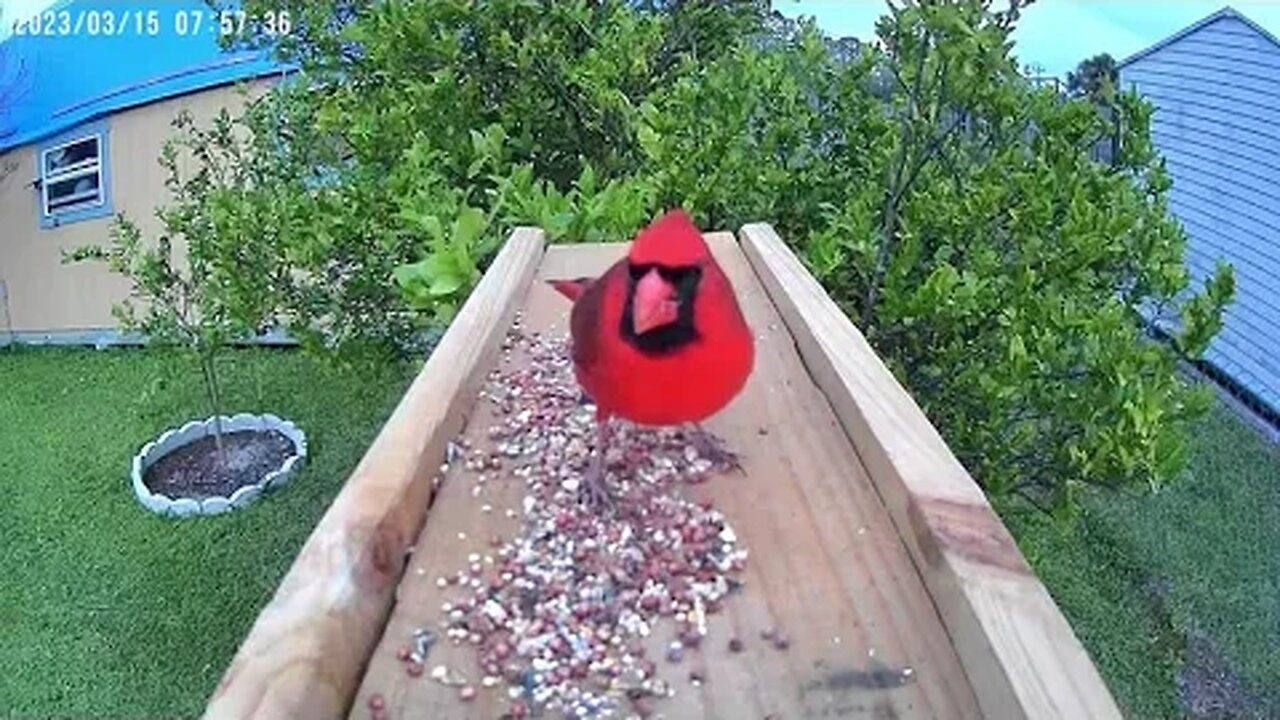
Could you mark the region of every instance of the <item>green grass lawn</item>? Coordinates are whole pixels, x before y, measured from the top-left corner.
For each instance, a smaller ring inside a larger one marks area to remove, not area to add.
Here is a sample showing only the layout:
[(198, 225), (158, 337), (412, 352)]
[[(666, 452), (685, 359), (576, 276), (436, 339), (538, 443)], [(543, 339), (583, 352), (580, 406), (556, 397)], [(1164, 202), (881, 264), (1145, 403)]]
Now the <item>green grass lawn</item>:
[[(132, 497), (127, 478), (129, 459), (140, 446), (167, 428), (207, 415), (195, 369), (160, 351), (24, 349), (0, 351), (0, 702), (0, 716), (197, 716), (233, 653), (311, 530), (385, 420), (412, 375), (404, 366), (363, 376), (326, 368), (293, 351), (260, 349), (229, 352), (222, 362), (227, 412), (271, 412), (298, 422), (310, 438), (310, 462), (287, 489), (234, 514), (183, 521), (161, 519), (143, 510)], [(1216, 409), (1195, 430), (1193, 461), (1186, 478), (1152, 497), (1092, 496), (1083, 522), (1068, 531), (1036, 516), (1004, 514), (1020, 544), (1094, 658), (1119, 701), (1134, 718), (1182, 718), (1176, 682), (1185, 667), (1200, 665), (1192, 638), (1204, 638), (1240, 676), (1261, 717), (1280, 717), (1280, 455), (1224, 409)]]
[(0, 716), (56, 716), (173, 717), (198, 715), (238, 645), (312, 529), (390, 413), (412, 375), (407, 367), (362, 376), (326, 368), (294, 351), (262, 349), (229, 351), (220, 365), (228, 412), (270, 412), (297, 422), (309, 436), (310, 461), (285, 490), (229, 515), (178, 521), (153, 516), (135, 501), (128, 482), (129, 461), (138, 448), (167, 428), (207, 415), (197, 370), (172, 355), (152, 350), (23, 349), (0, 352)]
[(1233, 668), (1252, 706), (1248, 714), (1239, 704), (1215, 717), (1280, 717), (1280, 453), (1225, 408), (1217, 407), (1194, 429), (1192, 460), (1186, 477), (1155, 495), (1128, 497), (1100, 493), (1091, 497), (1083, 523), (1068, 532), (1039, 517), (1004, 515), (1024, 551), (1099, 666), (1115, 697), (1134, 718), (1184, 718), (1178, 695), (1179, 673), (1207, 691), (1209, 703), (1232, 683), (1211, 677), (1223, 667), (1206, 662), (1206, 653)]

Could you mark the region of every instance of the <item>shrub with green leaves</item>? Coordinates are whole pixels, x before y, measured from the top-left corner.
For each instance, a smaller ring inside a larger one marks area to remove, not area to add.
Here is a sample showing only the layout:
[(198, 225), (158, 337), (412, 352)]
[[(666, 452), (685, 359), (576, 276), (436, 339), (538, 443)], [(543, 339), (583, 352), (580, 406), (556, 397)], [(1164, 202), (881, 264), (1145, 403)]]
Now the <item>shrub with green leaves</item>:
[[(1009, 36), (1024, 2), (999, 11), (978, 0), (892, 7), (877, 26), (878, 44), (830, 40), (809, 24), (782, 23), (762, 2), (465, 1), (246, 0), (250, 18), (269, 8), (290, 8), (295, 28), (280, 50), (304, 70), (251, 109), (242, 121), (253, 139), (252, 183), (241, 190), (278, 257), (269, 276), (283, 279), (271, 302), (298, 335), (323, 337), (322, 349), (362, 343), (402, 351), (420, 327), (448, 322), (514, 224), (542, 225), (554, 242), (625, 240), (664, 206), (683, 205), (707, 228), (731, 229), (751, 220), (773, 222), (917, 399), (966, 465), (991, 494), (1069, 513), (1082, 485), (1155, 485), (1174, 477), (1183, 463), (1183, 427), (1204, 408), (1204, 398), (1177, 375), (1177, 360), (1203, 352), (1234, 290), (1228, 268), (1192, 289), (1183, 261), (1185, 237), (1166, 209), (1169, 178), (1149, 139), (1150, 106), (1124, 94), (1079, 101), (1034, 88), (1018, 71)], [(1115, 135), (1117, 154), (1107, 166), (1090, 160), (1089, 148)], [(1173, 342), (1157, 342), (1146, 329), (1158, 316)]]

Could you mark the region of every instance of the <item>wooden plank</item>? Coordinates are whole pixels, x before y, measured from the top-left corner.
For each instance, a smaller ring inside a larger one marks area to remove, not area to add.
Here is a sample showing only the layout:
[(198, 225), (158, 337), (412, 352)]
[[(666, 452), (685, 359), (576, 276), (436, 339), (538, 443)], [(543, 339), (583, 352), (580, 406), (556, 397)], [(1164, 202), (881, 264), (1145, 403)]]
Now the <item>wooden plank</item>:
[[(731, 234), (711, 234), (708, 241), (736, 287), (746, 317), (758, 335), (757, 367), (741, 396), (707, 425), (744, 455), (745, 476), (725, 475), (679, 491), (697, 499), (709, 498), (724, 512), (750, 554), (743, 592), (733, 595), (710, 621), (708, 640), (678, 666), (660, 662), (659, 675), (675, 684), (677, 695), (654, 708), (664, 718), (835, 718), (978, 718), (977, 701), (935, 608), (866, 471), (819, 388), (808, 375), (789, 333)], [(436, 579), (462, 568), (469, 553), (486, 554), (491, 535), (509, 539), (519, 526), (505, 511), (520, 508), (525, 489), (517, 480), (489, 480), (477, 498), (475, 475), (456, 463), (442, 487), (398, 592), (396, 605), (349, 717), (370, 718), (367, 702), (374, 693), (386, 699), (386, 717), (493, 718), (505, 712), (504, 689), (482, 689), (474, 702), (463, 704), (450, 688), (426, 677), (440, 663), (476, 682), (474, 650), (440, 641), (430, 650), (426, 675), (411, 679), (395, 653), (421, 627), (440, 633), (441, 603), (458, 599), (455, 590), (437, 587)], [(624, 245), (550, 246), (539, 272), (540, 279), (598, 274), (624, 252)], [(528, 293), (523, 318), (524, 330), (564, 335), (569, 304), (543, 283), (535, 282)], [(472, 416), (464, 435), (478, 445), (492, 421), (486, 402)], [(760, 639), (760, 630), (775, 624), (785, 627), (793, 643), (786, 652), (776, 650)], [(646, 644), (650, 657), (658, 657), (675, 632), (669, 622), (662, 623)], [(688, 671), (696, 666), (706, 672), (707, 682), (698, 688), (688, 683)], [(745, 651), (731, 655), (725, 644), (734, 635), (745, 641)], [(515, 353), (501, 367), (524, 360)]]
[(768, 224), (750, 224), (741, 229), (742, 247), (789, 329), (809, 371), (823, 391), (856, 448), (929, 589), (950, 634), (987, 718), (1120, 718), (1120, 712), (1092, 662), (980, 490), (921, 411), (854, 326)]
[(382, 631), (405, 564), (405, 551), (422, 526), (432, 493), (432, 477), (437, 473), (450, 438), (463, 426), (470, 402), (541, 259), (544, 243), (542, 230), (522, 228), (513, 233), (325, 515), (314, 530), (271, 601), (261, 613), (206, 707), (205, 718), (267, 717), (318, 720), (344, 716), (364, 670), (366, 661)]

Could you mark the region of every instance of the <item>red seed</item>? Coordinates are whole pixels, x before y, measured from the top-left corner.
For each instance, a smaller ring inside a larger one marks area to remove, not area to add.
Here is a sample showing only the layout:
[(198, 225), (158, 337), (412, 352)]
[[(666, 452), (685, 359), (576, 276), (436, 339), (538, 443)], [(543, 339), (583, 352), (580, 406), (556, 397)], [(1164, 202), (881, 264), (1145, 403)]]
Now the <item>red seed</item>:
[(417, 662), (410, 662), (406, 669), (408, 675), (412, 677), (418, 677), (422, 675), (424, 668), (422, 664)]
[(406, 645), (403, 645), (397, 651), (397, 659), (401, 661), (406, 661), (412, 656), (412, 648)]
[(631, 701), (633, 712), (640, 718), (647, 718), (652, 716), (653, 712), (652, 704), (646, 697), (638, 697)]
[(458, 692), (459, 698), (464, 701), (472, 701), (476, 696), (476, 689), (470, 685), (463, 685)]
[(735, 637), (729, 640), (728, 645), (729, 651), (735, 653), (741, 652), (744, 648), (743, 642)]
[(780, 650), (786, 650), (790, 644), (789, 638), (783, 633), (779, 632), (774, 639), (774, 646)]
[(385, 698), (380, 694), (374, 694), (369, 697), (368, 704), (369, 708), (374, 711), (379, 711), (385, 709)]
[(528, 707), (521, 701), (517, 701), (512, 702), (510, 710), (512, 716), (516, 718), (522, 718), (527, 716), (528, 712)]

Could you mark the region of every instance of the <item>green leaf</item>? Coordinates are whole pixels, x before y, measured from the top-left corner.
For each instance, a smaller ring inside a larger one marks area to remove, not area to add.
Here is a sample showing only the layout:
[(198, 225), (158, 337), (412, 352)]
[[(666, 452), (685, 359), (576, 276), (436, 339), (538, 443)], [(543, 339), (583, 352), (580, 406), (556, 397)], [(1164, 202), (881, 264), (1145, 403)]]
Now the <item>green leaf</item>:
[(487, 219), (483, 211), (472, 207), (465, 207), (459, 213), (454, 225), (452, 241), (457, 245), (464, 247), (472, 246), (484, 231), (487, 225)]

